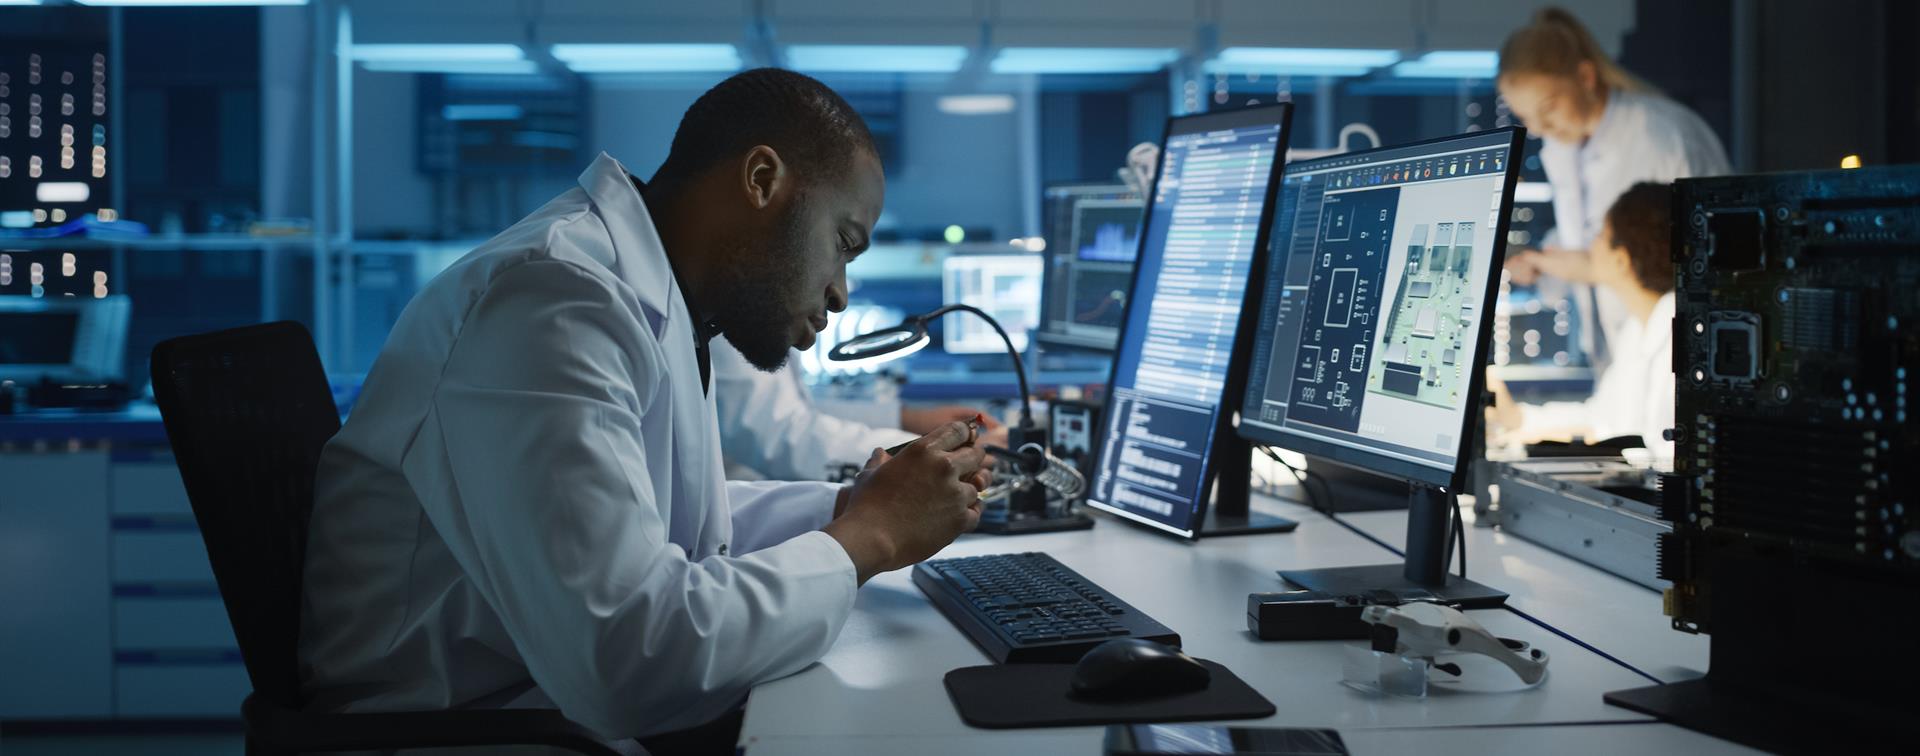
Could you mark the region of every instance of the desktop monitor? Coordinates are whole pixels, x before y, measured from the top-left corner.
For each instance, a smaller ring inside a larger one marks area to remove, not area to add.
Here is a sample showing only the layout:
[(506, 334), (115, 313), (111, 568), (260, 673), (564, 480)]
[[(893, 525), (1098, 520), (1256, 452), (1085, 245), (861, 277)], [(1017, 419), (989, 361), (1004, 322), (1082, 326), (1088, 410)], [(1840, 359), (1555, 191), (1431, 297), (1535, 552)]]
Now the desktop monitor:
[(1284, 171), (1265, 253), (1254, 342), (1238, 430), (1249, 441), (1303, 452), (1410, 482), (1413, 491), (1405, 582), (1375, 567), (1287, 573), (1288, 581), (1344, 596), (1379, 588), (1498, 603), (1493, 592), (1445, 577), (1448, 504), (1465, 477), (1491, 323), (1523, 131), (1504, 129), (1293, 163)]
[[(1029, 331), (1037, 326), (1040, 318), (1040, 295), (1043, 261), (1039, 255), (1031, 253), (972, 253), (955, 251), (945, 258), (942, 267), (942, 288), (944, 303), (971, 305), (987, 312), (1005, 328), (1016, 350), (1025, 351)], [(942, 319), (943, 349), (950, 354), (1005, 354), (1006, 344), (984, 320), (957, 313)]]
[(117, 381), (124, 376), (123, 360), (130, 313), (130, 299), (117, 295), (97, 299), (0, 296), (0, 380), (31, 382), (45, 378), (60, 381)]
[(1250, 321), (1242, 307), (1270, 210), (1273, 186), (1287, 143), (1291, 106), (1282, 104), (1175, 118), (1169, 120), (1155, 183), (1148, 197), (1141, 244), (1119, 333), (1112, 376), (1101, 423), (1088, 505), (1127, 520), (1183, 537), (1292, 529), (1292, 522), (1253, 516), (1246, 508), (1247, 445), (1234, 438), (1227, 421), (1236, 400)]
[(1115, 200), (1085, 199), (1075, 203), (1073, 210), (1073, 254), (1078, 261), (1131, 264), (1136, 256), (1144, 202), (1137, 199), (1119, 199)]
[(1047, 189), (1047, 258), (1041, 323), (1035, 337), (1044, 344), (1109, 353), (1113, 350), (1126, 303), (1145, 205), (1142, 199), (1123, 185), (1060, 185)]

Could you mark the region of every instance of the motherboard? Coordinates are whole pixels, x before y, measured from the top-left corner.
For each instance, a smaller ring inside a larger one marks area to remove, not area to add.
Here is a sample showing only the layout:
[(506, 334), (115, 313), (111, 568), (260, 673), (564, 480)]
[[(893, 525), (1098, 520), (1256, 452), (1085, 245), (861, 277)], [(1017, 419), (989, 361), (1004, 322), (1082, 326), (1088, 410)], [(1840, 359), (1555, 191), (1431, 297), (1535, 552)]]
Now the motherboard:
[(1920, 577), (1920, 433), (1915, 432), (1916, 379), (1920, 377), (1920, 166), (1679, 181), (1675, 188), (1675, 259), (1678, 287), (1673, 344), (1676, 375), (1675, 474), (1663, 480), (1661, 516), (1676, 527), (1660, 544), (1659, 574), (1673, 582), (1666, 609), (1680, 630), (1706, 633), (1712, 625), (1713, 592), (1742, 575), (1712, 574), (1719, 555), (1788, 566), (1795, 574), (1856, 575), (1912, 586)]
[(1368, 391), (1450, 408), (1457, 406), (1469, 379), (1463, 356), (1464, 340), (1474, 336), (1473, 304), (1478, 291), (1470, 282), (1470, 264), (1475, 224), (1471, 222), (1444, 222), (1433, 224), (1431, 239), (1428, 224), (1416, 224), (1408, 242), (1405, 269), (1376, 347), (1380, 354), (1368, 376)]

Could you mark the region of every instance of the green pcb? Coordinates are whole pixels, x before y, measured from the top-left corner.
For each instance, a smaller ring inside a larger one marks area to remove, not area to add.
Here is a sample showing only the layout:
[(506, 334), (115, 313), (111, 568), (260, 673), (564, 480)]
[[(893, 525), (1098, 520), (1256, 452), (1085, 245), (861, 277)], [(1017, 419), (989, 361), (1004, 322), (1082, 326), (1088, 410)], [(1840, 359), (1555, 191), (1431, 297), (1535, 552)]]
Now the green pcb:
[(1406, 265), (1384, 326), (1375, 342), (1376, 356), (1368, 376), (1368, 391), (1443, 407), (1456, 407), (1470, 382), (1464, 345), (1472, 336), (1474, 293), (1469, 281), (1474, 222), (1434, 223), (1431, 241), (1427, 224), (1416, 225), (1409, 239)]

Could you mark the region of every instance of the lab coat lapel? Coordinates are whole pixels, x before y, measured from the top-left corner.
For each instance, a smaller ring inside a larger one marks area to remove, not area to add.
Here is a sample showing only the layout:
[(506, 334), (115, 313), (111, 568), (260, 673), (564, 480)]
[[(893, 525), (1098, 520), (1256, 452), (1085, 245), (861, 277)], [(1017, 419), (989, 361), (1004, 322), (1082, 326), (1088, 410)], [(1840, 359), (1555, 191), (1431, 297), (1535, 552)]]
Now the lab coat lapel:
[[(648, 311), (657, 335), (664, 337), (667, 321), (682, 320), (683, 327), (690, 327), (690, 317), (683, 318), (685, 307), (656, 229), (646, 206), (625, 168), (615, 159), (603, 152), (577, 180), (592, 201), (613, 242), (615, 258), (611, 267), (634, 292)], [(688, 329), (688, 348), (691, 349), (691, 333)]]
[(698, 559), (715, 552), (731, 535), (730, 509), (727, 505), (715, 410), (704, 389), (694, 350), (694, 322), (674, 276), (650, 212), (626, 169), (604, 151), (578, 179), (610, 235), (614, 256), (611, 267), (639, 299), (667, 361), (669, 414), (651, 411), (644, 422), (650, 426), (664, 417), (670, 424), (665, 435), (672, 439), (676, 495), (660, 499), (667, 508), (685, 502), (701, 514), (662, 512), (669, 525), (671, 541), (687, 549), (691, 558)]

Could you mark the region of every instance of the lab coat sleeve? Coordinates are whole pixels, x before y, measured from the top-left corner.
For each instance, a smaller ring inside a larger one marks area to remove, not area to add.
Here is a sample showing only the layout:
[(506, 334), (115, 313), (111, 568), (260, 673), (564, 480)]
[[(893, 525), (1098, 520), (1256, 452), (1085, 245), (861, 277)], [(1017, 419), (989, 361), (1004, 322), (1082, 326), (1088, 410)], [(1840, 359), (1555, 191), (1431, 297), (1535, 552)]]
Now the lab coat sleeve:
[[(1592, 409), (1587, 402), (1561, 401), (1521, 405), (1521, 428), (1523, 432), (1536, 432), (1565, 430), (1589, 435), (1593, 426)], [(1589, 438), (1588, 442), (1601, 440)]]
[(634, 737), (692, 726), (722, 714), (758, 682), (798, 671), (827, 651), (850, 613), (856, 588), (855, 568), (840, 545), (824, 533), (809, 533), (750, 554), (693, 560), (669, 539), (663, 508), (727, 506), (723, 501), (657, 501), (648, 458), (671, 453), (670, 423), (643, 423), (649, 412), (668, 412), (661, 352), (634, 300), (570, 263), (536, 260), (501, 272), (469, 310), (423, 423), (402, 464), (430, 522), (504, 627), (534, 680), (566, 716), (608, 737)]
[(731, 463), (754, 469), (769, 478), (783, 480), (823, 480), (832, 469), (844, 464), (862, 465), (874, 448), (887, 448), (919, 437), (903, 430), (872, 427), (823, 413), (803, 394), (804, 389), (790, 374), (793, 361), (774, 374), (753, 368), (732, 346), (717, 342), (712, 346), (714, 395), (725, 458)]
[(822, 528), (831, 521), (836, 498), (842, 486), (823, 482), (731, 481), (727, 484), (728, 498), (732, 508), (733, 554), (747, 554), (783, 542), (798, 535)]

